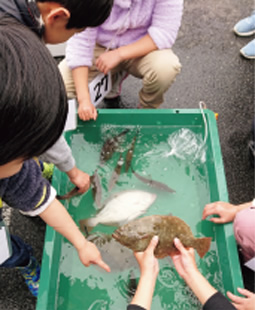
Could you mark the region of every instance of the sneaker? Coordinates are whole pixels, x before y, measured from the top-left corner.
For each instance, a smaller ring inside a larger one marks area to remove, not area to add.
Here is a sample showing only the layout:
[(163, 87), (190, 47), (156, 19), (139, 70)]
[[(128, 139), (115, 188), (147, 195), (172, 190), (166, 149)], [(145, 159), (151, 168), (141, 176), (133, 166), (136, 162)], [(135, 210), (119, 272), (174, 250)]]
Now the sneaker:
[(251, 41), (240, 50), (240, 52), (242, 55), (244, 57), (248, 59), (255, 59), (255, 39), (254, 39)]
[(255, 9), (250, 16), (245, 18), (239, 21), (234, 27), (234, 29), (233, 29), (236, 34), (240, 36), (249, 36), (255, 33)]
[(34, 256), (31, 256), (30, 261), (28, 265), (24, 267), (16, 267), (21, 273), (25, 281), (25, 282), (33, 296), (37, 297), (38, 295), (39, 286), (40, 276), (40, 266), (38, 262)]

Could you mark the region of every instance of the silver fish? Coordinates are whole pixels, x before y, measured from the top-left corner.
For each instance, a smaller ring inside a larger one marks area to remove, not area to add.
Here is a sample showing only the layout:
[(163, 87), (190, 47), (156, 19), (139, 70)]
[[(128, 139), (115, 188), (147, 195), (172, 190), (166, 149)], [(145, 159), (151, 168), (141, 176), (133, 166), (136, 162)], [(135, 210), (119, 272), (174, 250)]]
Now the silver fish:
[[(80, 221), (80, 225), (86, 226), (88, 231), (91, 231), (93, 227), (99, 224), (107, 225), (112, 226), (118, 226), (133, 220), (141, 215), (146, 212), (146, 211), (156, 199), (156, 194), (144, 191), (138, 190), (127, 190), (114, 194), (112, 198), (107, 202), (105, 206), (95, 217), (86, 219)], [(84, 231), (84, 226), (80, 228)]]
[(175, 193), (175, 190), (174, 190), (165, 184), (158, 181), (153, 180), (149, 178), (147, 178), (139, 174), (133, 170), (133, 168), (132, 167), (132, 171), (135, 176), (141, 181), (148, 185), (170, 193)]

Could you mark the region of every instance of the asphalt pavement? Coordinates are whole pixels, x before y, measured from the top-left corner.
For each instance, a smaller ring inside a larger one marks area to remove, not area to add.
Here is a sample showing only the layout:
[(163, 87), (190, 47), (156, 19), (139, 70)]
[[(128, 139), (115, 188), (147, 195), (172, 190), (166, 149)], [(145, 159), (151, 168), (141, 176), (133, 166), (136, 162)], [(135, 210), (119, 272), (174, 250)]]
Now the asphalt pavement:
[[(239, 52), (240, 48), (249, 42), (253, 38), (237, 37), (233, 32), (233, 27), (238, 20), (251, 14), (254, 4), (253, 0), (199, 0), (195, 1), (186, 0), (181, 28), (176, 42), (173, 49), (180, 59), (182, 66), (182, 70), (175, 82), (165, 95), (164, 103), (161, 108), (198, 108), (199, 101), (204, 101), (208, 108), (219, 114), (218, 121), (218, 126), (230, 202), (237, 204), (252, 200), (254, 196), (254, 171), (250, 164), (247, 144), (251, 136), (251, 129), (254, 116), (254, 61), (243, 58)], [(17, 270), (10, 270), (0, 269), (0, 310), (35, 310), (36, 300), (29, 292), (22, 278)], [(15, 211), (10, 212), (6, 207), (5, 212), (6, 221), (10, 224), (11, 232), (20, 236), (34, 248), (37, 259), (41, 260), (44, 239), (45, 225), (39, 218), (31, 219), (23, 216)], [(142, 82), (129, 76), (124, 83), (122, 93), (123, 100), (128, 108), (135, 107), (138, 101), (138, 93)]]

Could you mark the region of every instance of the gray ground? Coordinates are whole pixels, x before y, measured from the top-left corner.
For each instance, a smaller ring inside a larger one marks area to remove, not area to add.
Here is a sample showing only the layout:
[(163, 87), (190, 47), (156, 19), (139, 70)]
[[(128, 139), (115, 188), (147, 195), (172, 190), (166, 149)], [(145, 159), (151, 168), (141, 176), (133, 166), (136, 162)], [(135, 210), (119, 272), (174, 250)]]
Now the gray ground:
[[(250, 38), (241, 38), (234, 35), (232, 28), (239, 19), (249, 15), (252, 9), (253, 0), (200, 0), (194, 1), (186, 0), (182, 25), (174, 49), (175, 53), (179, 56), (183, 67), (181, 73), (167, 93), (162, 108), (198, 108), (198, 101), (203, 100), (211, 110), (219, 113), (218, 126), (222, 149), (230, 201), (235, 204), (251, 200), (254, 195), (254, 172), (250, 165), (247, 147), (254, 115), (254, 62), (241, 57), (239, 51), (242, 46), (249, 42)], [(36, 299), (32, 297), (18, 272), (14, 270), (6, 270), (0, 269), (0, 310), (30, 310), (35, 309)], [(40, 219), (29, 219), (22, 216), (17, 212), (13, 212), (11, 216), (5, 210), (6, 217), (10, 224), (11, 232), (19, 235), (34, 247), (36, 258), (41, 259), (45, 227)], [(123, 89), (123, 99), (131, 107), (137, 102), (137, 94), (141, 84), (136, 79), (129, 77), (125, 82)]]

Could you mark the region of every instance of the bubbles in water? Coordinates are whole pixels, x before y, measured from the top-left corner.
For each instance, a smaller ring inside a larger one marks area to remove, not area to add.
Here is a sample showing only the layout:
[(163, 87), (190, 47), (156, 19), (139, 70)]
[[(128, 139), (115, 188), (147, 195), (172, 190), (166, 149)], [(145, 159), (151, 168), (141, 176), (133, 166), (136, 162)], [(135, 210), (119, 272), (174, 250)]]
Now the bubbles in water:
[(206, 161), (205, 160), (205, 145), (201, 134), (196, 134), (192, 131), (186, 128), (181, 128), (180, 130), (176, 131), (172, 134), (170, 135), (168, 139), (168, 143), (171, 147), (171, 151), (165, 154), (164, 157), (175, 156), (183, 160), (193, 160), (191, 161), (199, 160), (202, 162)]
[(168, 267), (164, 267), (160, 269), (158, 277), (158, 281), (165, 287), (171, 289), (173, 289), (177, 285), (179, 281), (178, 281), (175, 273), (172, 268)]

